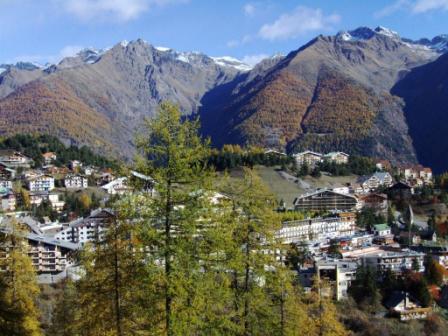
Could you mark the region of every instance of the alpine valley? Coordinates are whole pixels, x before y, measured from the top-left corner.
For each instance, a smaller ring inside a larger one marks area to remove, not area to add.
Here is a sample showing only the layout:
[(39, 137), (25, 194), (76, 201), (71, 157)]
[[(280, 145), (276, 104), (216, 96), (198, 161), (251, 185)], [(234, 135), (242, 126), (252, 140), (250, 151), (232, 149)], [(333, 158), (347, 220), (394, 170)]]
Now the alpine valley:
[(264, 60), (253, 67), (230, 57), (211, 57), (197, 52), (178, 52), (167, 48), (155, 47), (142, 40), (122, 42), (107, 50), (86, 49), (53, 65), (41, 66), (29, 63), (0, 66), (0, 134), (23, 133), (52, 133), (68, 143), (91, 146), (101, 152), (110, 152), (131, 157), (134, 151), (134, 136), (145, 118), (155, 115), (159, 102), (168, 100), (177, 103), (185, 115), (200, 116), (202, 131), (217, 146), (229, 143), (248, 144), (285, 149), (290, 152), (308, 149), (325, 152), (334, 150), (389, 159), (393, 162), (423, 163), (438, 172), (448, 170), (448, 139), (445, 135), (448, 130), (448, 53), (448, 35), (442, 35), (431, 39), (409, 40), (386, 28), (380, 27), (373, 29), (362, 27), (332, 36), (319, 36), (285, 56), (276, 56)]

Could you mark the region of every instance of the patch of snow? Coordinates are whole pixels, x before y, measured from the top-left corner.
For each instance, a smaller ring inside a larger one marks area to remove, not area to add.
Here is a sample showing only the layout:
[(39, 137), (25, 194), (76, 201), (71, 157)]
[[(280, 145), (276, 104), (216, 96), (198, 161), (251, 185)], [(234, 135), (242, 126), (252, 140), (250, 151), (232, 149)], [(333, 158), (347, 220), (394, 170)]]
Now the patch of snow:
[(375, 29), (375, 31), (379, 34), (380, 34), (393, 38), (399, 38), (399, 34), (396, 32), (388, 28), (381, 26), (380, 26)]
[(6, 68), (0, 68), (0, 74), (1, 74), (7, 70)]
[(353, 38), (349, 33), (345, 32), (343, 32), (340, 36), (342, 40), (347, 41), (351, 41)]
[(129, 42), (126, 40), (124, 40), (120, 42), (120, 45), (125, 48), (128, 46)]
[(190, 61), (188, 57), (185, 53), (179, 53), (181, 54), (177, 54), (176, 59), (185, 63), (190, 63)]
[(224, 56), (220, 57), (212, 57), (213, 60), (218, 61), (223, 61), (231, 63), (232, 62), (237, 63), (241, 63), (241, 61), (233, 57), (229, 56)]
[(410, 48), (415, 50), (426, 51), (431, 51), (431, 48), (425, 45), (416, 44), (407, 42), (401, 42), (405, 45)]
[(221, 57), (211, 57), (211, 58), (215, 63), (216, 64), (223, 67), (230, 67), (238, 70), (239, 71), (250, 71), (253, 67), (233, 57), (229, 56), (223, 56)]
[(31, 62), (29, 63), (36, 67), (40, 69), (46, 68), (45, 67), (45, 66), (37, 62)]
[(284, 56), (286, 55), (279, 52), (276, 53), (271, 56), (271, 59), (274, 59), (286, 57)]
[(348, 42), (353, 41), (366, 40), (370, 38), (372, 36), (367, 33), (368, 32), (362, 31), (354, 31), (352, 32), (342, 31), (337, 34), (337, 36), (338, 38), (344, 41)]
[(162, 52), (167, 52), (172, 50), (171, 48), (159, 46), (156, 46), (155, 49)]

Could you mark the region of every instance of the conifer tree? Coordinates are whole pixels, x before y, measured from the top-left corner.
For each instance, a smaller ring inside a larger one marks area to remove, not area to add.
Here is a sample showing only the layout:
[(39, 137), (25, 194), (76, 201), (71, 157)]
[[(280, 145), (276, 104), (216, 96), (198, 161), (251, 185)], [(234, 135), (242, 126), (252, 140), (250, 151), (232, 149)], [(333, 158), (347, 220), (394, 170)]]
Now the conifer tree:
[(308, 303), (307, 310), (308, 314), (311, 319), (313, 332), (309, 335), (324, 336), (344, 336), (348, 334), (340, 320), (335, 306), (332, 301), (333, 293), (333, 288), (325, 279), (315, 279), (313, 292), (308, 295), (307, 299)]
[(68, 279), (60, 284), (62, 287), (62, 292), (57, 298), (57, 302), (52, 315), (51, 324), (49, 330), (49, 334), (55, 336), (75, 336), (81, 334), (77, 332), (77, 323), (78, 313), (77, 304), (78, 306), (77, 297), (77, 293), (75, 284), (72, 280)]
[(195, 306), (200, 300), (200, 280), (202, 273), (198, 252), (198, 240), (200, 228), (200, 220), (204, 212), (203, 193), (211, 187), (207, 162), (210, 150), (207, 143), (198, 136), (199, 125), (197, 121), (182, 121), (178, 107), (168, 103), (162, 103), (157, 116), (145, 123), (147, 133), (139, 136), (136, 140), (142, 156), (137, 163), (138, 170), (154, 178), (157, 182), (156, 186), (157, 196), (147, 204), (152, 211), (152, 218), (148, 218), (143, 225), (142, 231), (143, 243), (151, 252), (151, 258), (164, 268), (154, 268), (154, 263), (148, 262), (150, 273), (156, 273), (163, 293), (163, 308), (155, 316), (155, 320), (161, 316), (164, 322), (161, 328), (163, 334), (170, 335), (190, 334), (201, 318)]
[(143, 295), (145, 281), (144, 270), (144, 259), (141, 246), (136, 238), (135, 226), (128, 220), (128, 216), (121, 218), (121, 211), (125, 208), (130, 209), (136, 205), (125, 199), (117, 208), (117, 215), (110, 218), (107, 231), (104, 235), (100, 235), (99, 240), (93, 244), (85, 246), (81, 258), (81, 264), (83, 268), (83, 275), (76, 285), (78, 294), (78, 317), (75, 324), (79, 333), (83, 335), (112, 335), (117, 336), (134, 335), (137, 331), (142, 335), (149, 335), (145, 330), (146, 319), (140, 308), (146, 300)]
[(272, 210), (276, 207), (274, 200), (255, 172), (246, 168), (243, 182), (229, 185), (226, 191), (233, 203), (233, 225), (225, 225), (233, 229), (232, 240), (228, 245), (226, 251), (228, 258), (227, 268), (231, 275), (231, 289), (233, 293), (232, 318), (239, 327), (237, 335), (262, 335), (269, 333), (276, 335), (293, 335), (297, 327), (301, 326), (306, 316), (297, 288), (293, 284), (293, 278), (289, 269), (285, 266), (280, 246), (274, 236), (275, 230), (279, 228), (280, 223), (278, 215)]
[(244, 181), (228, 185), (226, 191), (232, 202), (232, 216), (222, 228), (224, 232), (230, 229), (232, 238), (228, 242), (225, 248), (225, 254), (228, 258), (225, 268), (231, 277), (231, 289), (233, 297), (228, 313), (228, 319), (238, 325), (234, 335), (264, 335), (268, 334), (285, 336), (290, 335), (316, 335), (317, 323), (308, 316), (307, 306), (304, 302), (304, 295), (294, 278), (294, 273), (285, 263), (287, 251), (287, 247), (280, 244), (275, 238), (274, 232), (280, 227), (279, 217), (273, 210), (276, 206), (271, 195), (254, 171), (246, 169)]
[(21, 227), (12, 219), (11, 224), (6, 233), (2, 233), (1, 248), (5, 254), (5, 258), (0, 258), (0, 269), (2, 269), (1, 280), (3, 286), (2, 297), (6, 310), (12, 313), (10, 316), (15, 317), (6, 322), (13, 331), (19, 331), (22, 336), (37, 336), (42, 335), (39, 319), (39, 312), (36, 303), (40, 291), (37, 282), (35, 271), (28, 253), (28, 246), (24, 237), (25, 233)]

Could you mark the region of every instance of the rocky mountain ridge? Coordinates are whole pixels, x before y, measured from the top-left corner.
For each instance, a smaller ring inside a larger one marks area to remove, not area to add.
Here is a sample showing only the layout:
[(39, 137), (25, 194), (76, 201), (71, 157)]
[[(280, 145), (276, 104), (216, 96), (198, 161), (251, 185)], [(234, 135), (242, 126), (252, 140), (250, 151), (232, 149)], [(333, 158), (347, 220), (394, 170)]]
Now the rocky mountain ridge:
[[(154, 115), (160, 101), (169, 100), (178, 104), (184, 113), (201, 116), (204, 135), (211, 136), (213, 143), (218, 146), (227, 143), (254, 144), (262, 146), (285, 148), (292, 152), (304, 149), (325, 150), (343, 150), (350, 153), (384, 157), (396, 162), (422, 162), (431, 166), (432, 161), (423, 155), (429, 145), (415, 139), (414, 124), (424, 113), (412, 109), (413, 100), (409, 99), (409, 84), (406, 91), (396, 89), (400, 83), (406, 82), (415, 71), (430, 64), (439, 67), (438, 58), (445, 53), (448, 39), (446, 35), (414, 41), (400, 37), (395, 31), (382, 27), (374, 29), (362, 27), (330, 36), (319, 36), (287, 55), (268, 58), (253, 67), (231, 57), (212, 57), (196, 52), (178, 52), (169, 48), (155, 47), (142, 40), (120, 43), (107, 50), (87, 49), (54, 65), (42, 68), (25, 65), (4, 67), (0, 74), (0, 134), (26, 131), (49, 132), (77, 144), (89, 144), (101, 151), (112, 151), (131, 157), (133, 152), (133, 135), (138, 131), (143, 119)], [(432, 117), (443, 115), (443, 106), (437, 105), (438, 113), (427, 113)], [(437, 169), (448, 169), (448, 166), (438, 164)], [(437, 155), (446, 153), (442, 145), (441, 152), (434, 151)], [(424, 102), (426, 93), (422, 93), (420, 100)]]

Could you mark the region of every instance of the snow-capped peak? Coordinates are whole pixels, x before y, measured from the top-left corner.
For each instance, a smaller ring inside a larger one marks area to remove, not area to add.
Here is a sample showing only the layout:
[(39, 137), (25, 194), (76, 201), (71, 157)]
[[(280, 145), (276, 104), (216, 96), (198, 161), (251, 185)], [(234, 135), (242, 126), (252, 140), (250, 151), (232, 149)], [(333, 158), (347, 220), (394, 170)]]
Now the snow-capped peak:
[(379, 35), (386, 36), (393, 39), (401, 39), (398, 33), (388, 28), (380, 26), (374, 29), (374, 30), (368, 27), (360, 27), (354, 30), (348, 31), (342, 31), (337, 34), (338, 38), (344, 41), (351, 41), (368, 40), (375, 36), (375, 35)]
[(375, 30), (376, 33), (387, 36), (391, 38), (400, 38), (398, 33), (388, 28), (382, 26), (378, 26)]
[(230, 56), (223, 56), (219, 57), (211, 57), (212, 59), (217, 65), (225, 67), (229, 67), (237, 69), (239, 71), (249, 71), (253, 68), (251, 66), (243, 62), (242, 61)]
[(414, 40), (403, 38), (402, 41), (408, 46), (414, 49), (432, 51), (432, 52), (441, 53), (448, 52), (448, 35), (439, 35), (432, 39), (424, 38), (418, 40)]

